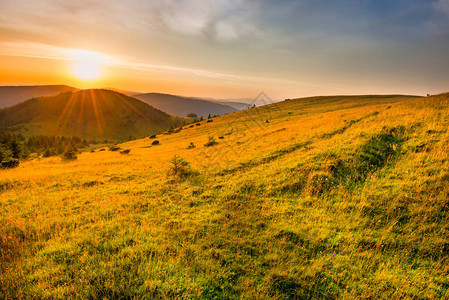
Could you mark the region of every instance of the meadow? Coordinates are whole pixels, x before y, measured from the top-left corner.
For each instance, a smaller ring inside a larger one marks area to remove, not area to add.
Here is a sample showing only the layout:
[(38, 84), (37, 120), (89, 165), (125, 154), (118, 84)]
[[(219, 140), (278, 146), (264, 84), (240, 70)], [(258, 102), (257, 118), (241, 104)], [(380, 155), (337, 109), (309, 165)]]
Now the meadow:
[[(98, 299), (136, 298), (219, 299), (296, 299), (301, 298), (342, 299), (422, 299), (449, 298), (449, 93), (428, 97), (390, 96), (347, 96), (295, 99), (230, 114), (183, 127), (180, 131), (119, 144), (122, 149), (130, 149), (129, 154), (98, 149), (80, 154), (77, 160), (67, 162), (58, 157), (42, 158), (22, 162), (18, 168), (0, 171), (0, 298), (9, 299), (61, 298)], [(174, 156), (188, 162), (179, 166), (183, 171), (174, 170)]]

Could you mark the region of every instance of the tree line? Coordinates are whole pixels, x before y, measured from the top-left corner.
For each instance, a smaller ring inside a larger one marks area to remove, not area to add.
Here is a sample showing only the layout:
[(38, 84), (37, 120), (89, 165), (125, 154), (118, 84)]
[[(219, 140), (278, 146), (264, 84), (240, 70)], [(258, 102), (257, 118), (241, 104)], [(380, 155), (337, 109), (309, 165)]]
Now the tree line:
[(26, 137), (21, 134), (16, 134), (8, 131), (0, 132), (0, 165), (4, 168), (10, 168), (18, 166), (21, 159), (27, 159), (32, 157), (30, 156), (41, 156), (46, 157), (62, 155), (67, 149), (79, 149), (88, 147), (92, 143), (97, 143), (99, 142), (84, 139), (74, 136), (73, 137), (37, 135)]

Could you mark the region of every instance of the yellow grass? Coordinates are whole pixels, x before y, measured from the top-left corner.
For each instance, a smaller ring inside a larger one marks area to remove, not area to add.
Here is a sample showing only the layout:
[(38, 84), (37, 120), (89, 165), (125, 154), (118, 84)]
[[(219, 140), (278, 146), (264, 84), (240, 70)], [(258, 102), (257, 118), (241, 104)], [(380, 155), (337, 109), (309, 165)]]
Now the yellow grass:
[[(448, 237), (449, 185), (449, 126), (448, 94), (426, 98), (402, 97), (330, 97), (293, 100), (222, 116), (192, 128), (186, 125), (180, 133), (158, 136), (161, 145), (151, 146), (153, 139), (146, 138), (119, 145), (132, 150), (128, 156), (106, 150), (80, 154), (75, 162), (64, 162), (59, 158), (45, 158), (23, 162), (16, 169), (0, 171), (0, 295), (4, 298), (116, 298), (120, 297), (173, 298), (279, 298), (449, 298), (449, 241)], [(401, 141), (391, 149), (396, 152), (378, 168), (371, 168), (368, 173), (354, 174), (367, 146), (373, 137), (402, 126)], [(187, 179), (176, 179), (168, 174), (174, 154), (185, 158), (196, 173)], [(353, 173), (337, 175), (340, 161)], [(209, 147), (203, 146), (212, 135), (219, 144)], [(192, 141), (197, 148), (186, 149)]]

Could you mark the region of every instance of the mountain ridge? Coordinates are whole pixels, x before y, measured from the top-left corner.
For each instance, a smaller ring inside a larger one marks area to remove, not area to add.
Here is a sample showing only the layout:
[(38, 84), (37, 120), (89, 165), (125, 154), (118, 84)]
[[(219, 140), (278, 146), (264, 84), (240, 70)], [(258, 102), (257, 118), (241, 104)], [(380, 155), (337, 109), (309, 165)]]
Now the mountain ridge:
[(77, 91), (80, 89), (70, 86), (60, 84), (62, 85), (45, 85), (23, 86), (0, 86), (0, 109), (17, 104), (32, 98), (46, 96), (50, 96), (59, 94), (64, 92), (73, 91)]
[(169, 115), (137, 99), (113, 91), (102, 89), (91, 89), (72, 92), (62, 93), (56, 96), (50, 96), (30, 99), (15, 105), (0, 110), (0, 129), (15, 131), (25, 134), (42, 134), (71, 136), (73, 135), (86, 138), (113, 139), (125, 140), (132, 136), (142, 136), (156, 133), (175, 124), (180, 119)]
[(146, 93), (133, 95), (136, 98), (147, 103), (152, 106), (173, 115), (184, 117), (191, 113), (194, 113), (205, 118), (209, 115), (222, 115), (238, 111), (239, 110), (231, 106), (206, 100), (196, 98), (186, 97), (162, 93)]

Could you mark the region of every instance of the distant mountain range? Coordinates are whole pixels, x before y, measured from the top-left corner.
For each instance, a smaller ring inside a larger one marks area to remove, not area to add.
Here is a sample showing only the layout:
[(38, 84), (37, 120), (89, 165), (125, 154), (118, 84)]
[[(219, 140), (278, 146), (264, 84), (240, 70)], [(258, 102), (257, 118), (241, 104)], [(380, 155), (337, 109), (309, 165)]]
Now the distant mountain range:
[(0, 109), (17, 104), (24, 101), (35, 97), (50, 96), (56, 95), (65, 92), (77, 91), (78, 89), (70, 86), (62, 85), (45, 85), (43, 86), (0, 86)]
[[(190, 113), (194, 113), (205, 118), (209, 115), (221, 115), (233, 112), (247, 108), (250, 100), (242, 102), (225, 99), (226, 100), (189, 97), (177, 96), (168, 94), (154, 93), (141, 93), (113, 88), (105, 88), (105, 90), (111, 90), (129, 96), (131, 96), (147, 103), (153, 107), (172, 115), (183, 117)], [(77, 88), (64, 85), (45, 85), (43, 86), (6, 86), (0, 87), (0, 109), (14, 105), (32, 98), (46, 96), (52, 96), (66, 92), (80, 91)]]
[[(200, 100), (216, 103), (224, 105), (229, 106), (237, 110), (242, 110), (246, 109), (250, 107), (250, 101), (247, 103), (243, 101), (247, 99), (241, 99), (243, 102), (229, 101), (225, 100), (207, 99), (197, 98)], [(238, 100), (240, 100), (239, 98)]]
[(171, 116), (137, 99), (109, 90), (93, 89), (64, 93), (54, 96), (34, 98), (13, 106), (5, 108), (0, 110), (0, 129), (13, 131), (22, 133), (26, 135), (37, 134), (68, 136), (76, 136), (94, 139), (105, 139), (126, 140), (130, 136), (139, 137), (155, 133), (168, 128), (181, 119)]
[(196, 98), (191, 98), (166, 94), (156, 93), (148, 93), (144, 94), (137, 94), (132, 96), (145, 102), (154, 107), (173, 115), (180, 116), (186, 116), (191, 113), (195, 113), (199, 116), (208, 117), (208, 115), (222, 115), (240, 110), (230, 105), (228, 105), (223, 102), (214, 102), (207, 100)]

